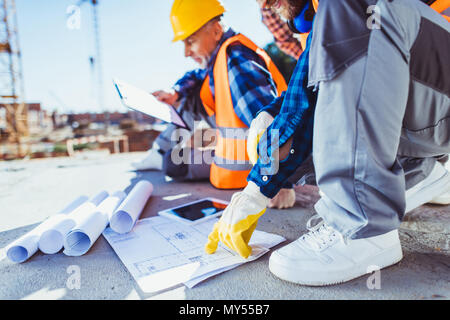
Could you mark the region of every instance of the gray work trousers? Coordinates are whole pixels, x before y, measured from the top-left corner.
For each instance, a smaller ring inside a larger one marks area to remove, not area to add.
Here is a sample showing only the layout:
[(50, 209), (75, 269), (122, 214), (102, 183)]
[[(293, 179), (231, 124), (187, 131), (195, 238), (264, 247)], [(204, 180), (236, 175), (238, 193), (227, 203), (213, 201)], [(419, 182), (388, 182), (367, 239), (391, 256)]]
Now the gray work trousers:
[[(178, 112), (190, 129), (181, 129), (177, 126), (173, 124), (169, 124), (167, 128), (159, 135), (155, 142), (160, 146), (160, 151), (163, 155), (163, 165), (162, 171), (168, 176), (178, 180), (184, 180), (189, 181), (209, 179), (210, 173), (210, 164), (206, 163), (203, 159), (210, 158), (210, 151), (207, 151), (206, 157), (202, 151), (192, 148), (188, 148), (181, 150), (174, 150), (183, 158), (189, 160), (180, 164), (172, 158), (172, 152), (177, 146), (180, 141), (177, 137), (182, 136), (190, 136), (195, 132), (195, 123), (203, 120), (214, 128), (215, 124), (214, 117), (209, 117), (204, 108), (199, 95), (199, 89), (196, 92), (181, 100)], [(197, 160), (202, 158), (202, 162)]]
[[(402, 156), (398, 156), (397, 159), (403, 169), (405, 177), (405, 184), (406, 190), (408, 190), (424, 180), (430, 174), (434, 167), (437, 160), (443, 164), (444, 166), (449, 159), (449, 155), (448, 154), (437, 157), (423, 158), (414, 158)], [(313, 160), (312, 161), (312, 155), (309, 156), (288, 180), (290, 183), (298, 185), (317, 185)]]
[[(316, 211), (326, 222), (345, 236), (354, 239), (376, 236), (398, 228), (405, 211), (405, 167), (410, 173), (410, 185), (414, 185), (428, 174), (437, 158), (450, 152), (450, 80), (449, 76), (450, 48), (450, 24), (436, 12), (418, 0), (321, 0), (315, 20), (310, 56), (309, 85), (319, 90), (315, 116), (313, 144), (313, 157), (317, 183), (324, 195), (315, 206)], [(379, 13), (379, 28), (369, 27), (369, 7)]]

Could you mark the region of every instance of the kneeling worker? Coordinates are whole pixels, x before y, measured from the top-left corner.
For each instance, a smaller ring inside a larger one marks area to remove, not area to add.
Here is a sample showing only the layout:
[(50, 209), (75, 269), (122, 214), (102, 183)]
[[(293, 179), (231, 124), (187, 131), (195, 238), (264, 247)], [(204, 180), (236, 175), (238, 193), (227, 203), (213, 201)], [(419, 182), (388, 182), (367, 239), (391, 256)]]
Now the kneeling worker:
[[(149, 166), (139, 169), (161, 169), (168, 175), (174, 178), (189, 179), (209, 178), (213, 186), (222, 189), (235, 189), (244, 188), (247, 184), (247, 177), (252, 167), (247, 154), (247, 129), (260, 110), (271, 102), (287, 88), (284, 79), (265, 51), (259, 48), (248, 38), (226, 27), (222, 20), (222, 15), (226, 11), (219, 0), (175, 0), (171, 13), (171, 22), (175, 36), (173, 41), (184, 41), (185, 56), (193, 59), (200, 65), (200, 69), (189, 72), (175, 84), (172, 92), (158, 91), (153, 94), (161, 101), (172, 105), (180, 101), (180, 113), (187, 124), (192, 128), (194, 121), (205, 120), (216, 130), (216, 142), (212, 164), (192, 164), (188, 163), (174, 164), (172, 160), (172, 150), (174, 143), (172, 136), (175, 127), (171, 126), (157, 138), (155, 146), (149, 151), (147, 162)], [(287, 183), (282, 190), (285, 201), (277, 201), (277, 207), (288, 207), (294, 205), (295, 193)], [(198, 153), (198, 150), (190, 150), (191, 153)], [(196, 158), (203, 159), (202, 155)]]
[[(275, 0), (280, 6), (287, 6), (293, 20), (302, 19), (301, 13), (306, 5), (314, 5), (317, 12), (305, 50), (298, 63), (284, 97), (276, 99), (271, 106), (281, 109), (260, 142), (260, 146), (266, 144), (267, 158), (260, 148), (259, 159), (249, 176), (249, 184), (242, 192), (236, 193), (211, 233), (205, 248), (207, 253), (215, 252), (220, 241), (246, 258), (252, 253), (248, 244), (260, 216), (265, 212), (268, 201), (280, 189), (282, 184), (312, 152), (317, 182), (323, 196), (315, 206), (318, 216), (307, 221), (308, 232), (292, 243), (272, 253), (269, 262), (269, 270), (281, 279), (300, 284), (317, 286), (341, 283), (366, 274), (370, 265), (385, 268), (398, 262), (403, 258), (398, 229), (405, 212), (431, 200), (444, 203), (448, 201), (450, 190), (450, 174), (440, 162), (450, 151), (450, 76), (448, 72), (448, 55), (450, 51), (450, 23), (432, 8), (447, 8), (449, 1), (389, 0), (320, 0), (318, 6), (313, 1), (289, 0)], [(367, 13), (370, 8), (380, 14), (381, 24), (371, 24)], [(263, 170), (267, 166), (280, 168), (274, 172)], [(275, 134), (280, 139), (272, 139)]]

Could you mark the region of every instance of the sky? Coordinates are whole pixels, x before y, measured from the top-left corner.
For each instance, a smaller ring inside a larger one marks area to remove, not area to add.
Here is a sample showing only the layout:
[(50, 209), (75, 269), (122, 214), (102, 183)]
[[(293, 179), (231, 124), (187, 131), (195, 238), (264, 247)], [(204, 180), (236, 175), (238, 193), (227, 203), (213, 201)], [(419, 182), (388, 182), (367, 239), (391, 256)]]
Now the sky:
[[(43, 108), (51, 111), (56, 110), (60, 112), (100, 112), (97, 96), (97, 79), (90, 66), (89, 57), (95, 55), (95, 42), (90, 1), (79, 7), (79, 15), (70, 15), (71, 6), (77, 4), (79, 0), (16, 0), (19, 35), (22, 58), (25, 89), (25, 98), (27, 102), (40, 102)], [(112, 79), (116, 78), (151, 92), (162, 89), (168, 89), (187, 71), (197, 67), (194, 61), (184, 57), (183, 43), (172, 43), (173, 34), (169, 18), (170, 11), (173, 0), (99, 0), (98, 10), (99, 16), (104, 95), (104, 109), (111, 111), (125, 111), (112, 84)], [(250, 38), (258, 45), (262, 47), (274, 39), (262, 23), (258, 5), (255, 0), (222, 0), (226, 8), (225, 19), (227, 24)]]

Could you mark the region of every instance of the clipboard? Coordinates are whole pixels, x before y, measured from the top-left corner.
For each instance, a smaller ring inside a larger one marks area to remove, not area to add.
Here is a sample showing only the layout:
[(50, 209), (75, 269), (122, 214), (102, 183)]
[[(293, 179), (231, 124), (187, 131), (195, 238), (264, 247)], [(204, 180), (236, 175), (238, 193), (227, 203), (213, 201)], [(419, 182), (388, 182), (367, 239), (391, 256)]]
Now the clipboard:
[(116, 89), (124, 106), (131, 109), (145, 114), (150, 116), (178, 126), (190, 130), (189, 126), (185, 122), (177, 111), (173, 106), (163, 103), (158, 100), (150, 93), (142, 89), (133, 86), (117, 79), (114, 79), (113, 82)]

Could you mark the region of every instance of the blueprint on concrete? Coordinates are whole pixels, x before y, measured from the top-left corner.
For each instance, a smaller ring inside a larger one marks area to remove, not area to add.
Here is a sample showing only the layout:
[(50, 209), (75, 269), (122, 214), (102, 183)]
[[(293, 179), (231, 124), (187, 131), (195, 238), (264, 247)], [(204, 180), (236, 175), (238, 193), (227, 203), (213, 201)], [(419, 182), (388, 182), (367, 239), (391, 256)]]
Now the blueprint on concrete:
[(255, 231), (250, 244), (253, 250), (252, 254), (248, 259), (244, 259), (228, 248), (220, 244), (216, 252), (211, 255), (206, 254), (204, 250), (208, 235), (217, 219), (210, 220), (192, 227), (164, 217), (152, 217), (138, 221), (132, 232), (125, 234), (118, 234), (110, 228), (106, 229), (103, 234), (106, 239), (144, 292), (150, 293), (160, 291), (183, 283), (190, 288), (209, 277), (236, 267), (242, 264), (256, 259), (268, 252), (270, 248), (277, 245), (286, 239), (280, 236), (260, 231)]

